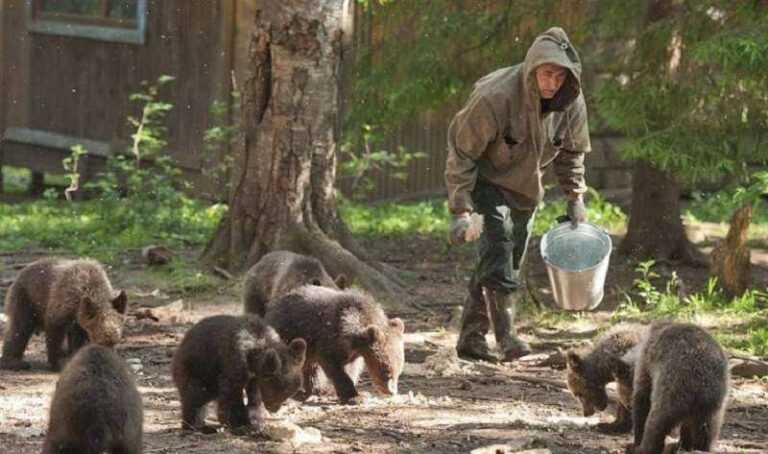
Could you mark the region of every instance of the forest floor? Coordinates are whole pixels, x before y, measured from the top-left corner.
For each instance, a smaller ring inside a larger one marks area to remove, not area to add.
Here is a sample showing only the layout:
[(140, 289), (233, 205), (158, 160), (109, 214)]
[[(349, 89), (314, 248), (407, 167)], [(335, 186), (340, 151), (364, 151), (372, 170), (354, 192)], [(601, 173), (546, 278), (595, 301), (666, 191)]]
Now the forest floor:
[[(170, 376), (170, 358), (185, 332), (199, 319), (216, 314), (240, 314), (240, 280), (221, 281), (220, 287), (198, 294), (168, 293), (162, 282), (147, 274), (145, 266), (131, 258), (108, 271), (115, 285), (127, 289), (131, 303), (124, 342), (117, 348), (123, 358), (141, 360), (137, 378), (144, 405), (144, 453), (176, 453), (195, 454), (269, 452), (334, 453), (462, 453), (471, 452), (494, 453), (518, 452), (545, 453), (620, 453), (631, 440), (630, 435), (607, 436), (594, 430), (596, 423), (612, 419), (613, 403), (604, 413), (584, 418), (576, 401), (566, 390), (562, 365), (546, 363), (560, 349), (582, 344), (610, 324), (610, 316), (635, 276), (632, 265), (613, 257), (608, 276), (605, 299), (598, 310), (562, 320), (550, 326), (534, 322), (533, 310), (519, 317), (519, 333), (533, 345), (535, 353), (512, 364), (471, 363), (456, 358), (453, 348), (456, 342), (457, 310), (461, 305), (472, 264), (472, 248), (448, 249), (442, 241), (429, 237), (364, 240), (365, 245), (377, 259), (406, 271), (410, 301), (388, 311), (390, 316), (401, 316), (406, 322), (406, 365), (400, 380), (400, 396), (386, 397), (376, 395), (366, 375), (361, 378), (362, 405), (340, 406), (333, 397), (314, 397), (302, 404), (291, 399), (268, 420), (268, 434), (235, 436), (223, 430), (211, 435), (181, 433), (179, 401)], [(43, 336), (34, 336), (25, 357), (33, 363), (33, 370), (18, 372), (0, 371), (0, 453), (38, 453), (46, 430), (48, 408), (58, 375), (45, 370)], [(765, 380), (734, 378), (718, 452), (739, 453), (768, 452), (768, 384)], [(39, 257), (32, 251), (0, 255), (0, 281), (13, 279), (20, 266)], [(529, 279), (540, 295), (547, 295), (546, 276), (535, 239), (531, 245)], [(688, 288), (702, 288), (708, 270), (664, 264), (668, 271), (674, 269)], [(753, 251), (753, 281), (757, 288), (768, 288), (768, 251)], [(157, 321), (137, 316), (149, 307)], [(209, 421), (216, 425), (215, 412), (209, 410)]]

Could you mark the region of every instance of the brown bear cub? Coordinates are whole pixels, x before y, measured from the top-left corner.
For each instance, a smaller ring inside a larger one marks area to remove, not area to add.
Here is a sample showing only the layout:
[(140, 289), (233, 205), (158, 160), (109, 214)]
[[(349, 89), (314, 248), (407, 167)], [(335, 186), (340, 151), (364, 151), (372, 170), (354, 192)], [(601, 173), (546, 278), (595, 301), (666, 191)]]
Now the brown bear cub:
[(326, 271), (321, 262), (315, 258), (287, 251), (274, 251), (265, 255), (252, 267), (248, 270), (244, 281), (243, 300), (245, 312), (265, 316), (267, 303), (276, 299), (303, 285), (312, 285), (338, 289), (345, 287), (346, 279), (343, 275), (339, 275), (334, 281)]
[(9, 322), (4, 341), (0, 369), (26, 369), (30, 367), (22, 358), (31, 335), (42, 330), (45, 332), (48, 362), (52, 370), (59, 370), (64, 355), (62, 346), (66, 336), (68, 347), (68, 353), (72, 354), (89, 341), (111, 347), (121, 340), (127, 301), (125, 291), (114, 290), (102, 266), (94, 260), (72, 260), (49, 258), (36, 261), (23, 268), (6, 295), (5, 309)]
[(127, 365), (113, 349), (91, 344), (79, 350), (63, 370), (56, 386), (50, 409), (49, 425), (43, 448), (43, 454), (100, 454), (104, 452), (115, 454), (138, 454), (142, 452), (143, 417), (141, 397), (136, 387), (133, 376)]
[(676, 426), (680, 426), (680, 436), (679, 447), (685, 450), (711, 451), (718, 437), (723, 421), (730, 379), (728, 357), (715, 339), (704, 329), (692, 324), (663, 321), (652, 323), (646, 339), (642, 343), (634, 371), (633, 396), (634, 445), (627, 448), (626, 453), (653, 454), (664, 452), (665, 438)]
[[(300, 338), (293, 339), (288, 346), (283, 343), (277, 333), (258, 317), (253, 315), (239, 316), (218, 315), (203, 319), (187, 332), (175, 353), (172, 364), (172, 376), (179, 393), (182, 407), (182, 429), (212, 432), (216, 430), (205, 425), (206, 405), (213, 400), (217, 400), (217, 413), (219, 422), (233, 430), (240, 430), (251, 427), (249, 412), (243, 401), (243, 392), (247, 390), (248, 406), (258, 414), (263, 414), (263, 407), (272, 412), (278, 411), (283, 402), (297, 392), (301, 385), (301, 373), (306, 351), (306, 342)], [(256, 421), (257, 428), (262, 421)]]
[(602, 335), (589, 353), (583, 353), (573, 350), (568, 351), (566, 355), (566, 375), (568, 387), (572, 394), (580, 401), (584, 416), (592, 416), (596, 410), (602, 411), (606, 408), (608, 400), (605, 386), (617, 379), (619, 399), (617, 403), (616, 418), (612, 423), (598, 423), (597, 430), (607, 433), (627, 433), (632, 429), (631, 406), (632, 393), (631, 382), (631, 371), (628, 365), (620, 359), (639, 344), (647, 328), (641, 325), (631, 324), (622, 324), (612, 328)]
[(398, 380), (404, 364), (404, 324), (400, 318), (389, 319), (371, 296), (356, 290), (338, 290), (315, 286), (304, 286), (269, 304), (265, 320), (276, 329), (282, 338), (287, 340), (303, 337), (307, 342), (307, 357), (304, 367), (303, 386), (305, 391), (297, 397), (306, 398), (313, 393), (318, 382), (319, 367), (332, 384), (340, 401), (344, 403), (358, 403), (358, 394), (355, 383), (357, 372), (345, 371), (345, 366), (355, 366), (361, 356), (374, 384), (381, 393), (388, 395), (397, 394)]

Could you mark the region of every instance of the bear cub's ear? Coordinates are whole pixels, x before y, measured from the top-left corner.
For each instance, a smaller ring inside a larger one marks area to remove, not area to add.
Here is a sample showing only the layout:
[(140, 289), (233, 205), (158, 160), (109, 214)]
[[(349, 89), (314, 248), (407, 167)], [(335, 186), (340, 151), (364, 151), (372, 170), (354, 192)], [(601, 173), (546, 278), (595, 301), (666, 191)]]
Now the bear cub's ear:
[(351, 343), (354, 348), (365, 348), (370, 347), (383, 338), (383, 334), (380, 328), (374, 325), (369, 325), (351, 338)]
[(346, 289), (349, 286), (348, 279), (345, 274), (338, 274), (334, 280), (334, 281), (337, 287), (342, 290)]
[(125, 314), (127, 307), (127, 296), (125, 290), (121, 290), (114, 293), (111, 303), (114, 309), (120, 313)]
[(583, 364), (583, 360), (581, 356), (577, 352), (573, 350), (569, 350), (566, 354), (566, 363), (568, 368), (572, 370), (577, 371), (581, 370)]
[(397, 333), (402, 334), (404, 333), (404, 324), (401, 318), (394, 318), (389, 320), (389, 326), (397, 332)]
[(299, 363), (303, 363), (305, 361), (307, 346), (306, 341), (302, 338), (296, 338), (289, 343), (289, 349), (291, 356), (295, 362)]
[(80, 308), (82, 315), (87, 319), (93, 319), (98, 316), (99, 312), (99, 306), (90, 296), (86, 296), (82, 299)]
[(281, 369), (281, 360), (278, 353), (272, 347), (262, 353), (260, 372), (265, 375), (276, 375)]

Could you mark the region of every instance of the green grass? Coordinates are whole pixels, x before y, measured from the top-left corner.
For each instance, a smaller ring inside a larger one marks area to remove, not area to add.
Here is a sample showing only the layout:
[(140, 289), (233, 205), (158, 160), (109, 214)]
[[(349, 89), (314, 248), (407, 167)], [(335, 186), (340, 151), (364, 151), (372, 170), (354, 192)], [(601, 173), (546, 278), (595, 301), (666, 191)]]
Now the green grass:
[(632, 289), (626, 293), (625, 300), (613, 314), (612, 321), (617, 322), (628, 320), (649, 322), (656, 319), (667, 318), (703, 324), (713, 327), (714, 334), (725, 348), (753, 355), (764, 356), (768, 355), (768, 289), (750, 289), (740, 297), (728, 299), (717, 286), (713, 277), (703, 290), (683, 297), (679, 296), (679, 281), (675, 273), (665, 279), (653, 271), (654, 262), (648, 261), (639, 264), (635, 270), (638, 274)]
[(0, 250), (18, 250), (26, 248), (43, 248), (76, 255), (86, 255), (107, 262), (113, 262), (121, 252), (155, 243), (163, 244), (170, 247), (203, 245), (212, 234), (225, 208), (219, 205), (210, 206), (183, 196), (179, 205), (159, 205), (138, 209), (127, 202), (96, 200), (76, 203), (42, 200), (16, 205), (0, 204)]
[[(389, 203), (370, 206), (344, 199), (340, 206), (342, 217), (354, 234), (371, 237), (382, 236), (415, 235), (415, 234), (445, 237), (449, 228), (450, 216), (445, 198), (411, 203)], [(614, 230), (624, 225), (626, 217), (619, 207), (607, 202), (596, 191), (591, 190), (588, 199), (587, 208), (590, 222), (600, 225), (609, 230)], [(558, 200), (550, 203), (542, 203), (537, 211), (533, 229), (534, 235), (541, 235), (555, 224), (555, 219), (565, 213), (566, 204), (565, 200)]]

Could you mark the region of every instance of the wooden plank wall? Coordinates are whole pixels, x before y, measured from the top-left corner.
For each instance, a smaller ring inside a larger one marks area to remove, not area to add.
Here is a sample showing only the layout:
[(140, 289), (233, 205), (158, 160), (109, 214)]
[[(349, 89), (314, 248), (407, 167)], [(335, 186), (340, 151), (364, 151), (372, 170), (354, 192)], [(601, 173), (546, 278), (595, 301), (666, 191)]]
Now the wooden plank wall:
[[(200, 169), (202, 134), (208, 126), (208, 109), (221, 82), (213, 79), (227, 73), (217, 69), (223, 43), (219, 32), (222, 13), (222, 2), (194, 2), (151, 0), (149, 6), (146, 45), (125, 44), (33, 33), (31, 37), (29, 116), (29, 127), (74, 136), (107, 141), (129, 138), (130, 130), (126, 123), (127, 114), (139, 115), (136, 104), (128, 101), (128, 95), (140, 90), (142, 81), (154, 81), (162, 74), (173, 75), (177, 79), (162, 94), (176, 105), (168, 117), (169, 145), (177, 161), (185, 168)], [(188, 7), (178, 7), (183, 2)]]

